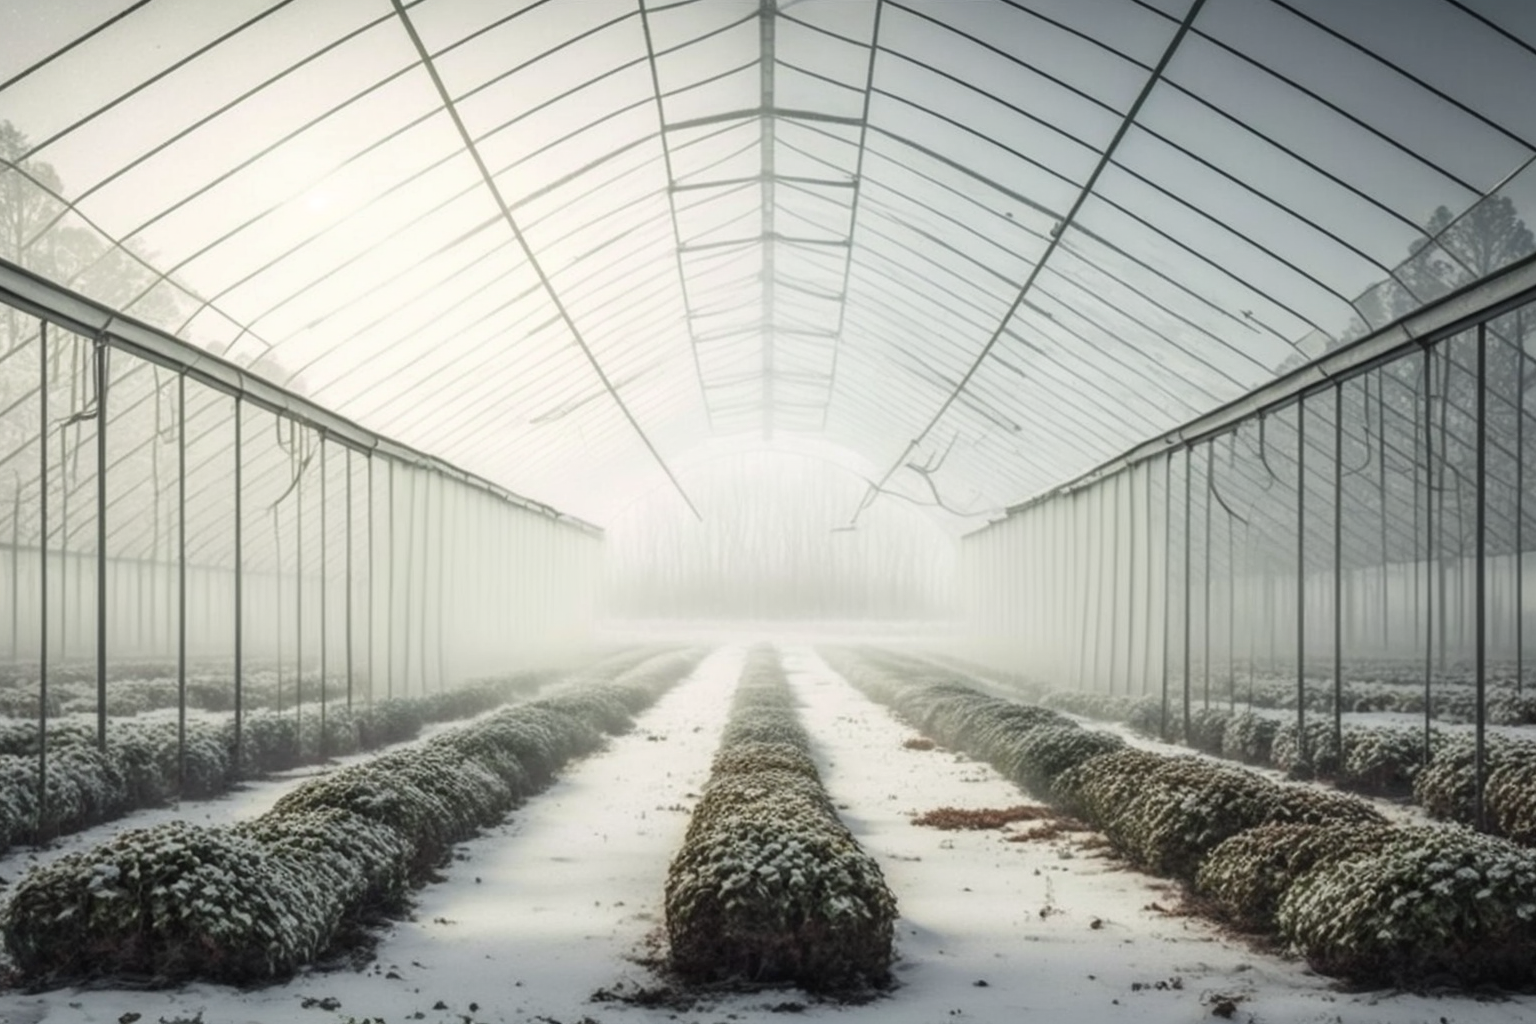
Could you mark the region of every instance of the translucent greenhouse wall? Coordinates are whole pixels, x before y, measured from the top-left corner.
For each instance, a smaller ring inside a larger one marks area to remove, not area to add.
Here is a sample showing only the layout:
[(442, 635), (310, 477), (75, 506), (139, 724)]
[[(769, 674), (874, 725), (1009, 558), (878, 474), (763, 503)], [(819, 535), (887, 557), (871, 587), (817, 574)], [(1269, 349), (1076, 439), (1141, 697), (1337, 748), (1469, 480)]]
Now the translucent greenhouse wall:
[(320, 680), (332, 699), (364, 700), (433, 692), (473, 677), (542, 665), (567, 657), (589, 640), (602, 540), (595, 529), (391, 444), (292, 398), (221, 363), (134, 324), (107, 319), (103, 330), (75, 334), (99, 310), (81, 302), (79, 319), (52, 314), (9, 291), (11, 304), (0, 307), (0, 670), (5, 713), (36, 716), (51, 680), (97, 680), (94, 706), (104, 721), (116, 679), (215, 677), (234, 694), (256, 677), (276, 683), (277, 705), (321, 699)]
[(1536, 635), (1536, 576), (1526, 551), (1536, 539), (1531, 520), (1536, 504), (1535, 444), (1536, 309), (1526, 292), (1336, 373), (1325, 362), (1310, 374), (1316, 381), (1198, 436), (1164, 438), (1077, 484), (1025, 505), (963, 541), (962, 595), (975, 658), (1048, 687), (1161, 697), (1164, 733), (1185, 734), (1194, 708), (1252, 704), (1255, 687), (1294, 686), (1294, 714), (1330, 714), (1337, 730), (1354, 682), (1423, 687), (1427, 730), (1431, 688), (1468, 687), (1480, 736), (1490, 702), (1522, 697), (1531, 684), (1530, 646)]

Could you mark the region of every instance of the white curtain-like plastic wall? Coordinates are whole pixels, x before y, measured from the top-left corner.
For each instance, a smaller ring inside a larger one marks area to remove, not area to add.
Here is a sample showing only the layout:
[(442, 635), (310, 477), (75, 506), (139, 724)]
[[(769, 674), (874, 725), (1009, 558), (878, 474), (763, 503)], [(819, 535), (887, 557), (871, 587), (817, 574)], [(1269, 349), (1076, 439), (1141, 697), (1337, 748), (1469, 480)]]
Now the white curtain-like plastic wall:
[(110, 336), (92, 339), (6, 306), (0, 329), (0, 711), (32, 718), (45, 698), (45, 681), (98, 684), (95, 699), (53, 700), (53, 711), (106, 708), (117, 680), (194, 676), (203, 690), (247, 688), (276, 707), (318, 698), (322, 678), (332, 699), (370, 699), (432, 692), (474, 677), (542, 665), (566, 658), (589, 641), (602, 542), (598, 531), (423, 458), (417, 461), (339, 435), (303, 408), (282, 411), (209, 383), (184, 367), (151, 362)]
[(1467, 686), (1480, 722), (1490, 700), (1525, 697), (1535, 581), (1525, 549), (1532, 547), (1532, 428), (1536, 310), (1520, 306), (1498, 309), (1304, 390), (1202, 436), (1133, 458), (1117, 469), (1030, 503), (963, 540), (961, 592), (975, 657), (1046, 687), (1163, 696), (1171, 723), (1203, 706), (1252, 704), (1258, 691), (1286, 691), (1284, 706), (1343, 715), (1354, 710), (1359, 685), (1414, 688), (1430, 708), (1436, 688)]

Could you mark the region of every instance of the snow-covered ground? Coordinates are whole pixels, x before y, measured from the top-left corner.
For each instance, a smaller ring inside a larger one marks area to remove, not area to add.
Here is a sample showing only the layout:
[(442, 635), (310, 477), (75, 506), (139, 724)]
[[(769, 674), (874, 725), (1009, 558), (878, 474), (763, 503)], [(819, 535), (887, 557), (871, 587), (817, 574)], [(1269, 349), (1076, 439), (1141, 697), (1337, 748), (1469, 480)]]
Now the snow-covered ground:
[[(1363, 1024), (1370, 1022), (1496, 1024), (1536, 1019), (1536, 996), (1489, 998), (1346, 992), (1293, 961), (1247, 947), (1201, 919), (1179, 915), (1173, 888), (1085, 847), (1083, 835), (1011, 843), (1002, 832), (942, 832), (911, 825), (912, 814), (942, 806), (1005, 807), (1030, 801), (990, 769), (946, 751), (904, 749), (911, 732), (840, 680), (808, 648), (786, 648), (786, 661), (832, 797), (853, 832), (881, 864), (901, 907), (895, 990), (861, 1006), (821, 1003), (793, 990), (701, 996), (687, 1008), (590, 999), (595, 992), (656, 992), (665, 984), (639, 961), (655, 953), (666, 871), (708, 770), (744, 651), (733, 645), (717, 651), (604, 752), (570, 766), (557, 783), (491, 831), (464, 845), (439, 882), (422, 889), (413, 918), (390, 927), (367, 968), (308, 973), (285, 984), (247, 991), (200, 984), (167, 991), (63, 990), (38, 994), (0, 993), (0, 1020), (10, 1024), (138, 1021), (219, 1024), (382, 1022), (593, 1024), (778, 1024), (789, 1010), (842, 1024), (938, 1024), (942, 1022), (1189, 1022), (1228, 1008), (1239, 1021)], [(263, 803), (252, 796), (241, 811), (254, 814)]]

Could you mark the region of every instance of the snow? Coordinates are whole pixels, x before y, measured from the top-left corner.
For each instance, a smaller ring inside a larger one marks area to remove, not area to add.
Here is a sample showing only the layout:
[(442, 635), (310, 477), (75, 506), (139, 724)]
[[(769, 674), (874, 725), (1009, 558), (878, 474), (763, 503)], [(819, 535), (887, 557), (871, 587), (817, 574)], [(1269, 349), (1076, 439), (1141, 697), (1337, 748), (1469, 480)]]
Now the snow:
[[(734, 644), (718, 650), (604, 752), (571, 765), (554, 786), (461, 850), (439, 881), (419, 891), (415, 913), (382, 933), (374, 961), (361, 970), (315, 971), (285, 984), (247, 991), (200, 983), (162, 992), (102, 989), (0, 994), (0, 1019), (12, 1024), (115, 1022), (132, 1012), (145, 1024), (202, 1016), (205, 1024), (382, 1021), (649, 1024), (653, 1022), (783, 1024), (783, 1003), (801, 1004), (805, 1016), (851, 1024), (1032, 1020), (1172, 1024), (1209, 1018), (1219, 997), (1236, 1000), (1235, 1021), (1357, 1024), (1388, 1021), (1493, 1024), (1536, 1016), (1536, 995), (1479, 1000), (1467, 995), (1420, 996), (1393, 992), (1349, 993), (1291, 960), (1249, 947), (1201, 919), (1178, 914), (1175, 889), (1084, 846), (1082, 836), (1008, 843), (1001, 832), (943, 832), (912, 826), (910, 816), (939, 806), (1004, 807), (1031, 801), (989, 768), (943, 750), (917, 751), (901, 746), (913, 733), (848, 686), (805, 647), (786, 647), (786, 664), (830, 794), (855, 836), (880, 863), (900, 903), (895, 990), (861, 1006), (820, 1003), (794, 990), (704, 995), (688, 1010), (589, 999), (599, 989), (633, 991), (663, 984), (636, 959), (653, 954), (660, 927), (666, 870), (708, 771), (745, 650)], [(219, 820), (251, 815), (269, 802), (251, 790), (219, 803)], [(15, 857), (0, 872), (15, 873)]]

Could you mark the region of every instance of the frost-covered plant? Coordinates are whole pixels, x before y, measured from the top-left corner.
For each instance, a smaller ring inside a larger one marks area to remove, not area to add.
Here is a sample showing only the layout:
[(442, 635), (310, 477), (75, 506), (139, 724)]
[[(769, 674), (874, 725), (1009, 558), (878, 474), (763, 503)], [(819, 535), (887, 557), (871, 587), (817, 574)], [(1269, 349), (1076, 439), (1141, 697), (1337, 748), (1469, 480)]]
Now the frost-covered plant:
[(1405, 793), (1411, 789), (1413, 779), (1424, 764), (1424, 739), (1422, 731), (1413, 729), (1380, 727), (1346, 727), (1344, 734), (1344, 754), (1340, 782), (1350, 787), (1377, 793)]
[(1281, 723), (1277, 719), (1250, 712), (1241, 713), (1229, 718), (1226, 724), (1222, 742), (1222, 755), (1251, 764), (1267, 764), (1271, 762), (1274, 739)]
[(1485, 805), (1490, 824), (1498, 833), (1524, 845), (1536, 845), (1536, 761), (1529, 756), (1533, 751), (1526, 751), (1525, 755), (1502, 759), (1488, 776), (1485, 794)]
[(1094, 758), (1063, 777), (1074, 790), (1081, 817), (1102, 830), (1115, 848), (1131, 861), (1155, 873), (1193, 881), (1206, 856), (1225, 839), (1261, 824), (1285, 822), (1381, 822), (1380, 816), (1360, 800), (1303, 787), (1280, 786), (1248, 771), (1219, 765), (1192, 756), (1143, 758), (1127, 756), (1137, 752), (1128, 751)]
[(1201, 707), (1193, 710), (1185, 742), (1196, 749), (1220, 757), (1224, 752), (1225, 733), (1230, 722), (1235, 718), (1236, 714), (1226, 709), (1213, 707)]
[(1529, 984), (1536, 964), (1536, 853), (1503, 840), (1458, 828), (1401, 829), (1396, 838), (1381, 849), (1325, 864), (1298, 879), (1281, 899), (1276, 917), (1282, 936), (1318, 970), (1360, 981), (1414, 984), (1436, 974), (1449, 974), (1465, 985), (1486, 982)]
[(819, 785), (820, 775), (813, 760), (804, 748), (792, 744), (748, 741), (728, 746), (722, 745), (713, 758), (711, 776), (738, 774), (752, 776), (769, 771), (784, 771), (800, 775)]
[[(1414, 800), (1434, 817), (1470, 824), (1475, 818), (1476, 782), (1474, 737), (1466, 733), (1448, 734), (1434, 751), (1429, 764), (1417, 773), (1413, 781)], [(1489, 776), (1506, 762), (1528, 762), (1536, 757), (1536, 744), (1511, 740), (1491, 734), (1486, 739), (1484, 767)]]
[[(314, 958), (348, 922), (398, 907), (405, 880), (440, 860), (448, 845), (504, 812), (522, 792), (528, 777), (514, 755), (494, 756), (498, 739), (523, 740), (530, 732), (511, 726), (519, 717), (536, 724), (547, 756), (574, 756), (597, 730), (580, 712), (603, 718), (608, 709), (576, 701), (566, 711), (523, 705), (438, 737), (414, 750), (396, 752), (305, 782), (258, 819), (227, 829), (204, 829), (181, 823), (123, 834), (111, 842), (36, 870), (22, 884), (0, 920), (8, 946), (31, 981), (47, 981), (125, 973), (166, 980), (194, 977), (240, 982), (281, 976)], [(620, 703), (642, 705), (693, 667), (697, 653), (661, 664), (634, 680)]]
[(6, 947), (29, 980), (42, 981), (129, 974), (166, 982), (192, 977), (236, 983), (284, 975), (319, 953), (329, 936), (304, 879), (255, 840), (225, 829), (205, 828), (179, 821), (152, 828), (126, 831), (104, 845), (32, 870), (18, 885), (3, 920)]
[(1396, 833), (1391, 826), (1380, 824), (1328, 823), (1263, 825), (1234, 834), (1215, 847), (1199, 869), (1195, 885), (1198, 892), (1210, 900), (1222, 915), (1241, 926), (1259, 931), (1272, 930), (1277, 904), (1298, 878), (1315, 868), (1384, 846)]
[[(1306, 720), (1304, 732), (1299, 733), (1296, 721), (1286, 721), (1277, 728), (1271, 747), (1271, 764), (1292, 778), (1332, 777), (1338, 773), (1341, 760), (1332, 721), (1313, 717)], [(1299, 736), (1304, 738), (1305, 748), (1299, 740)]]
[(822, 788), (793, 707), (792, 694), (771, 648), (755, 648), (749, 655), (707, 787), (693, 815), (682, 846), (669, 867), (666, 895), (666, 919), (672, 965), (680, 974), (702, 980), (792, 981), (809, 990), (853, 989), (886, 982), (889, 973), (896, 908), (877, 863), (862, 850), (837, 817)]
[(1049, 796), (1053, 782), (1062, 773), (1098, 755), (1123, 749), (1125, 744), (1117, 735), (1094, 729), (1085, 729), (1069, 723), (1062, 725), (1049, 725), (1028, 729), (1018, 736), (1006, 765), (994, 763), (1004, 775), (1039, 797)]
[(270, 857), (286, 863), (304, 883), (306, 898), (323, 906), (328, 930), (332, 932), (347, 918), (365, 918), (402, 909), (407, 891), (412, 844), (409, 838), (392, 828), (346, 810), (328, 807), (320, 810), (267, 815), (235, 826), (233, 832), (258, 841)]
[[(1163, 729), (1164, 707), (1161, 698), (1152, 696), (1144, 696), (1135, 702), (1130, 708), (1125, 720), (1127, 725), (1134, 731), (1141, 735), (1154, 738), (1161, 738)], [(1170, 709), (1167, 717), (1168, 739), (1173, 742), (1178, 742), (1181, 737), (1182, 723), (1181, 718)]]

